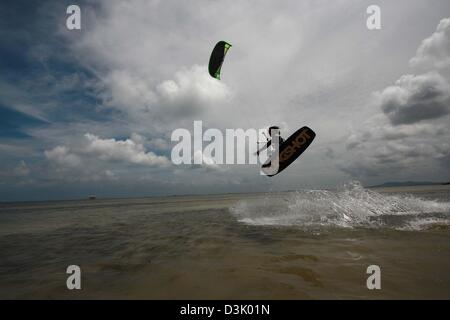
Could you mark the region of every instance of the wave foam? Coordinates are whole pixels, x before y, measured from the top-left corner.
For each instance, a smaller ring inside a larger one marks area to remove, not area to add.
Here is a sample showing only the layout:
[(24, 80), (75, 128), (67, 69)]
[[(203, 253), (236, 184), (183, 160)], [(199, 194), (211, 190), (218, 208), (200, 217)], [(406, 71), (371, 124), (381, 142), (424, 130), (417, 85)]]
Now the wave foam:
[(382, 226), (400, 229), (420, 229), (430, 225), (431, 220), (433, 224), (450, 225), (450, 202), (442, 202), (415, 197), (411, 195), (388, 195), (365, 189), (357, 182), (353, 182), (344, 186), (341, 190), (335, 191), (317, 190), (301, 191), (282, 197), (275, 196), (257, 200), (242, 200), (231, 208), (231, 212), (241, 222), (254, 225), (303, 226), (378, 227)]

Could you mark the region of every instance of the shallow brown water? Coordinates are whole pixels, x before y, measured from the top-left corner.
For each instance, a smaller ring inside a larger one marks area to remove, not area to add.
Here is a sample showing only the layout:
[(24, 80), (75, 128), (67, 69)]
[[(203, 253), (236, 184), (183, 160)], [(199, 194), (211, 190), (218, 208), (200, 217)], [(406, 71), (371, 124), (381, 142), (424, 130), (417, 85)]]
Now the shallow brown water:
[[(340, 191), (306, 191), (268, 195), (256, 194), (78, 201), (0, 204), (0, 299), (136, 298), (141, 299), (299, 299), (426, 298), (450, 299), (450, 188), (441, 186), (370, 191), (354, 186)], [(80, 266), (82, 271), (82, 291), (69, 291), (66, 287), (66, 267), (73, 264)], [(382, 290), (366, 289), (366, 268), (373, 264), (380, 265)]]

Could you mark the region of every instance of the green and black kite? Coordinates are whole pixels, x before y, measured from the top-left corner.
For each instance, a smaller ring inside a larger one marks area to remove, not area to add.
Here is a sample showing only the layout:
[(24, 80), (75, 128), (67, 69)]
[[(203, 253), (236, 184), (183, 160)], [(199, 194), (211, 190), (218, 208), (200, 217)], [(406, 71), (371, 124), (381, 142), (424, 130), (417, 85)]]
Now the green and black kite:
[(219, 41), (216, 45), (212, 51), (209, 63), (209, 74), (213, 77), (220, 80), (220, 75), (221, 69), (225, 56), (227, 52), (231, 46), (232, 45), (224, 41)]

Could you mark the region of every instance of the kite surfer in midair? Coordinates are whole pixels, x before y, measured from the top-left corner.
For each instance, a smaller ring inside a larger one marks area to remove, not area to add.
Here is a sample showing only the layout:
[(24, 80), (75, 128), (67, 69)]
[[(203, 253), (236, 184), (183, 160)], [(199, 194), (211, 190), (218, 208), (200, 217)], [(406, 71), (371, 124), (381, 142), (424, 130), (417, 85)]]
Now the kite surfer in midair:
[(259, 155), (260, 152), (267, 148), (269, 148), (274, 140), (274, 139), (278, 139), (278, 146), (280, 146), (284, 141), (284, 140), (280, 135), (280, 130), (278, 126), (273, 126), (269, 127), (268, 131), (270, 138), (270, 140), (268, 137), (268, 140), (266, 144), (257, 151), (257, 155)]
[[(286, 168), (302, 154), (309, 146), (314, 139), (316, 135), (313, 130), (305, 126), (299, 129), (285, 141), (280, 135), (280, 131), (278, 126), (271, 126), (268, 130), (269, 136), (266, 142), (257, 142), (265, 144), (255, 153), (259, 156), (260, 152), (271, 147), (275, 147), (269, 158), (262, 166), (262, 172), (266, 175), (270, 177), (275, 175), (282, 171)], [(209, 60), (208, 71), (211, 77), (215, 78), (217, 80), (221, 80), (221, 71), (225, 56), (232, 45), (230, 43), (223, 41), (219, 41), (214, 47)], [(272, 159), (277, 160), (273, 163), (277, 163), (275, 172), (272, 169)]]

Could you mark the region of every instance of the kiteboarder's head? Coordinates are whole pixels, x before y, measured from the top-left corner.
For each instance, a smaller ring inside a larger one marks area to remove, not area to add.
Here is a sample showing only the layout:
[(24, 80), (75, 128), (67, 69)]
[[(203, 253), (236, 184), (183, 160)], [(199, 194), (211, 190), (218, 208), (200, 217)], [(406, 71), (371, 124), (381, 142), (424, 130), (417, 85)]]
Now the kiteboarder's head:
[(274, 133), (278, 133), (279, 135), (280, 131), (280, 128), (277, 126), (273, 126), (269, 127), (268, 131), (270, 136), (272, 136), (272, 132)]

